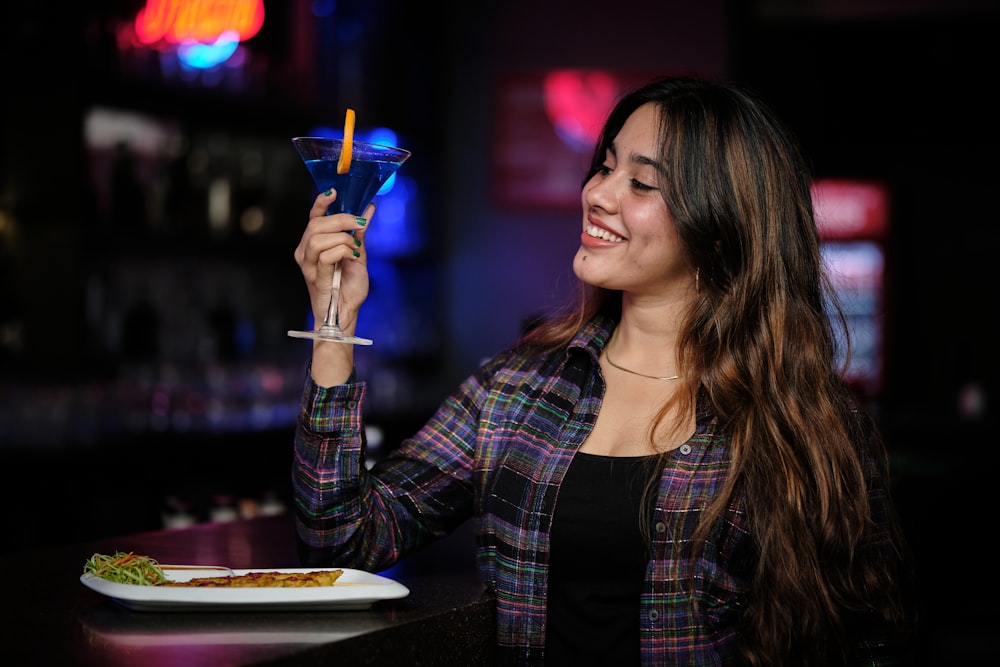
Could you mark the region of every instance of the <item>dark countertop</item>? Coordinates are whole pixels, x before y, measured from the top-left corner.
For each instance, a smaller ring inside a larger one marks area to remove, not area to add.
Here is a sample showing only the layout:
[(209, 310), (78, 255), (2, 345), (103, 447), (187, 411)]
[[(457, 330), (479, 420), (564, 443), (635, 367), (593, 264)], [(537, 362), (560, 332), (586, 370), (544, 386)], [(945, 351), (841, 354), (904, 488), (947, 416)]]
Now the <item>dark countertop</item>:
[(349, 664), (354, 665), (490, 665), (496, 627), (494, 606), (474, 567), (471, 535), (464, 530), (380, 574), (405, 584), (411, 593), (403, 599), (376, 601), (370, 609), (355, 611), (316, 611), (164, 612), (132, 611), (82, 585), (80, 578), (85, 561), (94, 553), (128, 551), (151, 556), (164, 563), (217, 564), (254, 569), (299, 567), (292, 517), (284, 515), (225, 523), (199, 524), (186, 529), (146, 532), (49, 549), (0, 555), (5, 578), (0, 656), (6, 664), (30, 664), (158, 667), (167, 665), (206, 666)]

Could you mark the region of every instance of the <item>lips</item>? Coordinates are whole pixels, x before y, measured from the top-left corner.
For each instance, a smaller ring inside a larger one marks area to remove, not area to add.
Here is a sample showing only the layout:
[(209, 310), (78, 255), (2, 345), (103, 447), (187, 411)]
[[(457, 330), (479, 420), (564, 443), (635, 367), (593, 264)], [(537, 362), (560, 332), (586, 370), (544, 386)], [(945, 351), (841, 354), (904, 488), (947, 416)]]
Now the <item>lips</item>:
[(586, 228), (581, 234), (581, 245), (589, 249), (609, 249), (626, 242), (626, 239), (617, 235), (602, 227), (592, 224), (588, 224)]

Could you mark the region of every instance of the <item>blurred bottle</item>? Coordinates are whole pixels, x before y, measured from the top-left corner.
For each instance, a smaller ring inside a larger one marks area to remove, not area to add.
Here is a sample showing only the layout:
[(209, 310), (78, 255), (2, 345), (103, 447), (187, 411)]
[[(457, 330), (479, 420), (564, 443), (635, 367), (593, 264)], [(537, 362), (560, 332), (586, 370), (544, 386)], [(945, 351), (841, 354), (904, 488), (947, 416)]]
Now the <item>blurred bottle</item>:
[(210, 511), (210, 521), (215, 522), (229, 522), (234, 521), (240, 518), (233, 496), (223, 493), (221, 494), (215, 494), (212, 499), (212, 505)]
[(174, 529), (187, 527), (195, 524), (197, 521), (191, 502), (176, 496), (168, 496), (164, 502), (164, 507), (162, 511), (162, 519), (163, 527), (167, 529)]

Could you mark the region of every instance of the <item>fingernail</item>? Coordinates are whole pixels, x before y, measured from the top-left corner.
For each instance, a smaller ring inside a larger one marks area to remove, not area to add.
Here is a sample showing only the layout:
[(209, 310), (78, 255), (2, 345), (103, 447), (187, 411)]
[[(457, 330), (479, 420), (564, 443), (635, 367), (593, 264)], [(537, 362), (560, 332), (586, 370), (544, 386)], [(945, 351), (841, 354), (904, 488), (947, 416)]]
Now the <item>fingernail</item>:
[(352, 250), (353, 256), (356, 258), (360, 257), (360, 253), (356, 250)]
[(362, 241), (358, 238), (355, 238), (354, 241), (356, 246), (359, 247), (362, 245)]
[(356, 217), (356, 223), (361, 226), (365, 226), (367, 224), (367, 220), (365, 218), (361, 217)]
[(332, 195), (332, 189), (326, 189), (323, 194), (326, 196), (328, 196)]

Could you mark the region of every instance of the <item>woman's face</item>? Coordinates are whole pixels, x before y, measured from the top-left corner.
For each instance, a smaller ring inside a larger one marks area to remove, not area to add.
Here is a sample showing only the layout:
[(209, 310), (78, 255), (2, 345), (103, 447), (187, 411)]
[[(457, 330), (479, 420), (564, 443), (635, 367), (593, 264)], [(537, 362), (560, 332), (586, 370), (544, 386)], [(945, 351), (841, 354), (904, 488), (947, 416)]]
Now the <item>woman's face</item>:
[(575, 257), (573, 267), (578, 278), (589, 284), (613, 290), (624, 290), (633, 295), (667, 296), (682, 294), (694, 284), (695, 274), (658, 187), (659, 175), (657, 171), (659, 114), (655, 105), (645, 104), (631, 115), (614, 140), (604, 159), (602, 167), (585, 185), (582, 192), (583, 228), (580, 248)]

